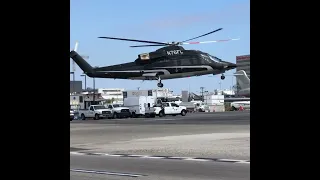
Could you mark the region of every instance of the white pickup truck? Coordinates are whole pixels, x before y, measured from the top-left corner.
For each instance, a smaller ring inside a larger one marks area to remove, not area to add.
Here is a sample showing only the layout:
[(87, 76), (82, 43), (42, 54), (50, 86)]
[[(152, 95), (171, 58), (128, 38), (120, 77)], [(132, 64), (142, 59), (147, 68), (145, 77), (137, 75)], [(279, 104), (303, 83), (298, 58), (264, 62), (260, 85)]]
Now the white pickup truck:
[(122, 105), (118, 104), (110, 104), (107, 106), (108, 108), (111, 112), (112, 116), (114, 119), (119, 118), (126, 117), (124, 118), (128, 117), (131, 117), (131, 113), (128, 107), (123, 107)]
[(70, 120), (71, 122), (74, 118), (74, 110), (70, 109)]
[(175, 103), (171, 102), (163, 102), (161, 105), (161, 107), (157, 106), (153, 107), (155, 108), (156, 115), (159, 115), (157, 116), (162, 117), (166, 115), (173, 115), (173, 116), (181, 114), (183, 116), (185, 116), (187, 113), (187, 108), (184, 106), (180, 106)]
[(111, 118), (112, 116), (112, 111), (106, 108), (105, 106), (101, 105), (91, 105), (88, 110), (79, 110), (78, 112), (82, 120), (85, 120), (87, 118), (94, 118), (96, 120), (103, 118)]

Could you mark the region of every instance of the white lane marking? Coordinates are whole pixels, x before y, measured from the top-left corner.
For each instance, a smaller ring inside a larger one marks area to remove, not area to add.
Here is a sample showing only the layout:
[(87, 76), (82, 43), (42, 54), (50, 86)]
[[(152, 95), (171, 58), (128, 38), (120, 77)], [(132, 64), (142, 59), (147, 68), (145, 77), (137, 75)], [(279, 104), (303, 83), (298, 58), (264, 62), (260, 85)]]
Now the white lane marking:
[(89, 173), (101, 174), (112, 175), (123, 176), (136, 177), (140, 177), (145, 175), (134, 174), (126, 173), (124, 173), (111, 172), (103, 171), (96, 171), (92, 170), (78, 169), (70, 169), (70, 171), (76, 172)]
[[(144, 158), (151, 159), (178, 159), (192, 161), (201, 161), (206, 162), (211, 161), (226, 162), (230, 162), (242, 164), (249, 164), (251, 163), (247, 161), (249, 160), (226, 159), (218, 159), (214, 160), (208, 159), (200, 159), (202, 158), (197, 159), (193, 157), (183, 157), (165, 156), (161, 156), (143, 155), (137, 155), (131, 154), (123, 155), (115, 154), (97, 153), (92, 153), (90, 154), (97, 155), (102, 155), (114, 157), (125, 157), (123, 156), (130, 157)], [(70, 152), (70, 154), (77, 155), (86, 155), (86, 153), (74, 152)]]
[(188, 158), (183, 160), (196, 161), (200, 161), (205, 162), (206, 161), (210, 161), (212, 160), (202, 159), (196, 159), (192, 158)]
[(244, 164), (250, 164), (250, 162), (244, 161), (240, 161), (235, 163)]
[(176, 119), (148, 119), (143, 121), (148, 121), (146, 122), (151, 121), (167, 121), (178, 120)]
[(147, 155), (145, 155), (126, 155), (129, 157), (143, 157)]
[(119, 157), (124, 156), (124, 155), (110, 154), (105, 154), (106, 156)]
[(217, 159), (217, 161), (223, 161), (230, 162), (234, 162), (245, 161), (247, 160), (243, 160), (229, 159)]
[(192, 159), (194, 157), (167, 157), (170, 159)]
[(105, 155), (105, 153), (89, 153), (89, 155)]
[(166, 157), (153, 156), (143, 156), (140, 158), (144, 158), (155, 159), (162, 159)]

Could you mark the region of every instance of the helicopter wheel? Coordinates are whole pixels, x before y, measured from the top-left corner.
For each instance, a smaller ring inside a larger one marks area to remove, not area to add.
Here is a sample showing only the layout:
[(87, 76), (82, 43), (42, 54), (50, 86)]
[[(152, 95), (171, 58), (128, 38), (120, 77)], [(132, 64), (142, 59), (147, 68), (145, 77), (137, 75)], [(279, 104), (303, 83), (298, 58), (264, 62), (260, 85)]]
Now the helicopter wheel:
[(156, 85), (161, 88), (163, 87), (163, 84), (161, 82)]
[(160, 76), (157, 76), (158, 82), (157, 86), (161, 88), (163, 87), (163, 84), (162, 84)]
[(224, 80), (225, 78), (224, 74), (221, 75), (221, 80)]

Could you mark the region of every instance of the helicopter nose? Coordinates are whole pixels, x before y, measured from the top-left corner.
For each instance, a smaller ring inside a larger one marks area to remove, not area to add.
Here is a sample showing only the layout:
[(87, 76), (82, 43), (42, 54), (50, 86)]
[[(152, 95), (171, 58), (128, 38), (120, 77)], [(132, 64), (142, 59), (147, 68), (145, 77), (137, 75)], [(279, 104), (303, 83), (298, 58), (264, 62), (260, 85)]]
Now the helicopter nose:
[(233, 68), (232, 69), (237, 67), (237, 65), (233, 63), (227, 63), (227, 67), (229, 68)]

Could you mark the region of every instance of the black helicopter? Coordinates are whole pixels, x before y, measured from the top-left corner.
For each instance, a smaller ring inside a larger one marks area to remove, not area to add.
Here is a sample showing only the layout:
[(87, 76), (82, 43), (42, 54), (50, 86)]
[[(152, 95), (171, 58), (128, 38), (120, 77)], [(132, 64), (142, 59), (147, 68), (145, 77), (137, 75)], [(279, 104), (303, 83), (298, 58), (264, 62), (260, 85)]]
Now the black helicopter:
[(162, 46), (166, 46), (153, 52), (140, 54), (139, 54), (137, 59), (133, 62), (126, 63), (102, 67), (96, 67), (94, 68), (85, 61), (77, 52), (73, 50), (70, 52), (70, 56), (84, 72), (88, 77), (103, 78), (123, 79), (140, 80), (158, 80), (158, 87), (163, 87), (161, 80), (166, 79), (171, 79), (205, 75), (208, 74), (221, 74), (221, 80), (225, 79), (223, 72), (236, 68), (236, 65), (232, 63), (224, 61), (207, 53), (196, 50), (186, 50), (180, 45), (218, 42), (232, 40), (239, 40), (237, 39), (232, 39), (215, 41), (195, 42), (186, 42), (188, 41), (208, 35), (223, 29), (221, 28), (197, 37), (180, 42), (175, 42), (169, 43), (130, 39), (107, 37), (99, 37), (99, 38), (119, 40), (138, 42), (151, 43), (147, 45), (129, 46), (133, 47)]

